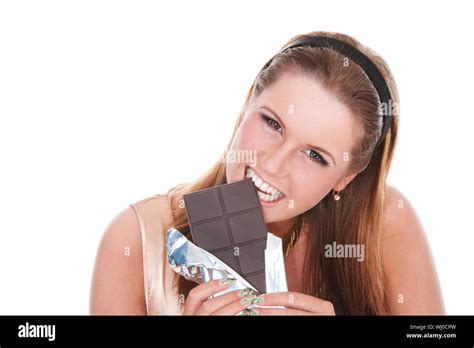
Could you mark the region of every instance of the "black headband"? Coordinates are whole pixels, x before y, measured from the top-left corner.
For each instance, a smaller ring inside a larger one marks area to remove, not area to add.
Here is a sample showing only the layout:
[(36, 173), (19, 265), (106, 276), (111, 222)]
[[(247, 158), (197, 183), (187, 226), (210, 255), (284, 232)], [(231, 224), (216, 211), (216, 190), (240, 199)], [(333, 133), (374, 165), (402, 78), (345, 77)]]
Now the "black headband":
[[(303, 46), (320, 47), (329, 48), (336, 51), (349, 58), (363, 69), (373, 84), (379, 96), (380, 102), (382, 107), (381, 110), (388, 110), (387, 115), (383, 114), (383, 125), (381, 134), (374, 148), (377, 148), (383, 141), (387, 132), (390, 127), (393, 118), (392, 111), (392, 98), (388, 87), (382, 75), (373, 62), (365, 55), (354, 47), (347, 43), (330, 37), (315, 36), (313, 37), (306, 37), (299, 39), (283, 48), (280, 53), (292, 48)], [(267, 66), (271, 63), (271, 59), (266, 65)]]

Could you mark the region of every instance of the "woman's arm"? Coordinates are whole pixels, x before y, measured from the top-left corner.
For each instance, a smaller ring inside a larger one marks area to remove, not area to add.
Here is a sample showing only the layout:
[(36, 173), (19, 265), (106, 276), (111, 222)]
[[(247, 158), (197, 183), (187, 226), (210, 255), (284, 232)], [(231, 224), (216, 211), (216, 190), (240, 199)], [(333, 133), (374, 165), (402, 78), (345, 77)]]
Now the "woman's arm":
[(386, 278), (386, 286), (391, 314), (423, 315), (427, 314), (438, 315), (445, 314), (443, 300), (435, 265), (425, 233), (413, 207), (407, 199), (395, 188), (387, 185), (386, 198), (384, 213), (384, 230), (381, 245), (381, 255), (383, 268)]
[(91, 287), (90, 300), (90, 314), (105, 315), (109, 314), (132, 315), (147, 315), (144, 294), (144, 285), (142, 251), (140, 231), (138, 220), (132, 208), (128, 207), (117, 215), (110, 223), (104, 233), (97, 252)]

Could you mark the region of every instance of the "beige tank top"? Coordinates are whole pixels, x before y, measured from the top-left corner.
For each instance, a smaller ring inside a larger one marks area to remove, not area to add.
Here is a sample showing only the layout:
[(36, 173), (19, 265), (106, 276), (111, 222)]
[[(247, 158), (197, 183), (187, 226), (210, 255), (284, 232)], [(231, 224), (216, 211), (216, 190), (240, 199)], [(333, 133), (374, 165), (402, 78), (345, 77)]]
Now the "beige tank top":
[(176, 287), (173, 288), (173, 279), (178, 276), (170, 267), (168, 263), (166, 251), (166, 233), (169, 226), (173, 226), (173, 220), (171, 212), (169, 198), (167, 194), (158, 194), (129, 205), (135, 210), (140, 226), (142, 243), (144, 278), (144, 286), (147, 314), (150, 315), (178, 315), (182, 314), (182, 308), (179, 303), (179, 297)]

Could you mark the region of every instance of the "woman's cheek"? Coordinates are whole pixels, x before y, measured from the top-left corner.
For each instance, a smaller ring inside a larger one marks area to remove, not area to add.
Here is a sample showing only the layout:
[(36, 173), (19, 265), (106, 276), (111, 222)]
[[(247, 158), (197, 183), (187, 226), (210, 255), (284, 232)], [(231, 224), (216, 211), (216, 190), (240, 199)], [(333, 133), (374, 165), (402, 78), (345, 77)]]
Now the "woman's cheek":
[(311, 208), (316, 205), (323, 199), (326, 194), (329, 183), (327, 180), (321, 178), (321, 175), (317, 175), (309, 176), (299, 176), (300, 180), (294, 180), (292, 192), (294, 193), (294, 199), (302, 209), (306, 210)]
[(258, 161), (259, 154), (264, 147), (262, 147), (261, 138), (259, 131), (257, 128), (258, 126), (251, 117), (244, 119), (240, 126), (230, 147), (230, 151), (252, 151), (245, 157), (250, 163), (238, 163), (228, 162), (226, 168), (226, 174), (228, 183), (244, 179), (244, 169), (246, 165), (255, 166)]
[(268, 133), (266, 133), (262, 126), (257, 117), (248, 117), (241, 125), (239, 131), (239, 136), (238, 143), (236, 147), (238, 149), (256, 150), (257, 152), (265, 147), (266, 142), (268, 138)]

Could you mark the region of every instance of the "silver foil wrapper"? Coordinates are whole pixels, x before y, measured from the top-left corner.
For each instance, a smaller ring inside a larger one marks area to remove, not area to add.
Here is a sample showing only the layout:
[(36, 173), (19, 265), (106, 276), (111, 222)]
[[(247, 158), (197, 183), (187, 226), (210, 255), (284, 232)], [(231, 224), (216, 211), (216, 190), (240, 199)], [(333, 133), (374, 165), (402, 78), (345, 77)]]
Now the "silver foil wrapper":
[[(231, 291), (248, 288), (258, 292), (255, 288), (233, 269), (212, 254), (190, 242), (181, 232), (171, 227), (167, 232), (166, 246), (169, 265), (174, 271), (187, 279), (200, 284), (211, 280), (227, 278), (233, 278), (237, 281), (224, 290), (214, 295), (216, 297)], [(265, 267), (266, 289), (267, 293), (287, 291), (287, 285), (283, 253), (282, 239), (268, 232), (265, 253)], [(284, 308), (286, 307), (274, 306), (252, 305), (247, 308), (257, 307), (268, 308)]]

